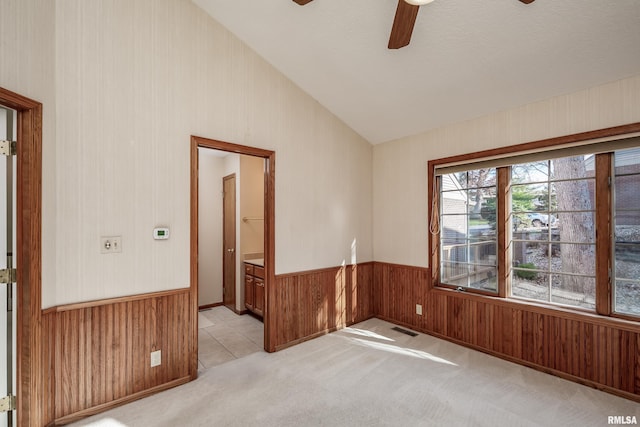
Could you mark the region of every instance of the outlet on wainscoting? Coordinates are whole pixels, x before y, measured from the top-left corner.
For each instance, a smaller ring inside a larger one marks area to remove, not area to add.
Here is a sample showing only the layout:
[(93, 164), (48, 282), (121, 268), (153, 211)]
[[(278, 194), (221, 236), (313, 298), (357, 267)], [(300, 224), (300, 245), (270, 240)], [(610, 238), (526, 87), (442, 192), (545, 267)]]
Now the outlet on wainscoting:
[(419, 315), (423, 315), (422, 305), (420, 304), (416, 304), (416, 314)]
[(153, 367), (161, 365), (161, 350), (159, 350), (151, 352), (151, 358), (150, 356), (151, 363), (151, 367)]

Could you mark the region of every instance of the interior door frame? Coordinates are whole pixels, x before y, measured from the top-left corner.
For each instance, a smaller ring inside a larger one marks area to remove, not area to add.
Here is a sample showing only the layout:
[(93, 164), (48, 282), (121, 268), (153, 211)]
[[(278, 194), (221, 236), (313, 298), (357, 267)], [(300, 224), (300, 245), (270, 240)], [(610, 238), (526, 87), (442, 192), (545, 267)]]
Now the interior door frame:
[(41, 243), (42, 211), (42, 104), (38, 102), (0, 87), (0, 104), (17, 111), (17, 133), (16, 202), (17, 207), (16, 224), (16, 258), (17, 280), (16, 290), (17, 304), (16, 328), (17, 332), (16, 343), (16, 384), (17, 422), (18, 426), (37, 425), (44, 425), (43, 418), (45, 409), (51, 402), (45, 402), (45, 384), (42, 336), (42, 306), (41, 281), (42, 247)]
[(265, 162), (264, 186), (265, 190), (264, 219), (265, 298), (264, 331), (264, 349), (268, 352), (275, 352), (276, 315), (275, 311), (276, 303), (275, 274), (275, 151), (268, 150), (191, 135), (191, 185), (190, 206), (191, 212), (190, 219), (191, 223), (190, 230), (190, 273), (191, 311), (193, 320), (191, 324), (192, 344), (190, 366), (192, 379), (197, 378), (198, 356), (198, 326), (197, 322), (198, 314), (198, 154), (198, 148), (206, 148), (264, 158)]
[[(237, 229), (237, 223), (236, 219), (237, 213), (236, 205), (237, 201), (236, 174), (234, 173), (222, 177), (223, 185), (223, 240), (222, 245), (223, 257), (222, 263), (223, 273), (223, 305), (231, 309), (235, 312), (239, 312), (236, 307), (237, 281), (237, 256), (236, 251), (237, 243), (236, 239)], [(228, 246), (226, 239), (227, 235), (226, 233), (227, 221), (231, 220), (227, 217), (226, 208), (226, 197), (228, 197), (225, 190), (225, 183), (230, 180), (233, 180), (233, 187), (234, 191), (233, 200), (233, 208), (234, 216), (232, 217), (233, 225), (233, 260), (234, 260), (232, 269), (233, 281), (233, 291), (232, 308), (228, 304), (228, 298), (226, 282), (227, 272), (227, 262), (226, 264)]]

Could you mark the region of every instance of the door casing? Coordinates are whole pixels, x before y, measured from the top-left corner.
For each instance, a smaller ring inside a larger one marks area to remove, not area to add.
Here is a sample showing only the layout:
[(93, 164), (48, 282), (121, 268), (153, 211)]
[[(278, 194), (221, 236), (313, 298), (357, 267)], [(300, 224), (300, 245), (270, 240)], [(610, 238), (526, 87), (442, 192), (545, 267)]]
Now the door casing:
[[(15, 363), (14, 352), (16, 347), (15, 340), (16, 335), (13, 329), (16, 322), (16, 312), (14, 305), (15, 283), (0, 284), (3, 289), (2, 297), (6, 302), (6, 311), (0, 312), (0, 321), (3, 325), (3, 340), (6, 344), (3, 354), (4, 359), (0, 369), (5, 372), (6, 387), (1, 390), (0, 397), (15, 395)], [(3, 236), (5, 246), (4, 253), (0, 254), (6, 261), (5, 268), (13, 269), (15, 265), (12, 255), (14, 251), (15, 219), (14, 211), (15, 203), (14, 183), (15, 179), (15, 156), (10, 156), (0, 161), (6, 164), (2, 174), (4, 180), (2, 184), (4, 188), (5, 207), (4, 223), (0, 224), (6, 232)], [(14, 122), (15, 110), (1, 106), (6, 113), (5, 117), (6, 125), (6, 133), (3, 139), (10, 141), (15, 141), (14, 128)], [(4, 421), (6, 416), (7, 426), (14, 426), (15, 411), (0, 412), (0, 417)]]
[(0, 87), (0, 104), (17, 111), (17, 129), (16, 206), (16, 264), (17, 276), (16, 297), (17, 312), (16, 321), (17, 337), (16, 380), (17, 422), (19, 426), (49, 424), (44, 415), (53, 407), (53, 394), (45, 392), (50, 382), (43, 358), (41, 281), (42, 249), (41, 240), (42, 216), (42, 104)]
[(191, 313), (194, 320), (191, 326), (192, 342), (190, 368), (192, 379), (197, 378), (198, 355), (198, 241), (198, 148), (206, 148), (265, 158), (265, 180), (264, 226), (265, 297), (264, 332), (264, 349), (268, 352), (275, 352), (277, 313), (275, 309), (276, 305), (275, 278), (275, 152), (268, 150), (196, 136), (191, 136), (191, 215), (190, 220), (191, 224), (190, 269)]

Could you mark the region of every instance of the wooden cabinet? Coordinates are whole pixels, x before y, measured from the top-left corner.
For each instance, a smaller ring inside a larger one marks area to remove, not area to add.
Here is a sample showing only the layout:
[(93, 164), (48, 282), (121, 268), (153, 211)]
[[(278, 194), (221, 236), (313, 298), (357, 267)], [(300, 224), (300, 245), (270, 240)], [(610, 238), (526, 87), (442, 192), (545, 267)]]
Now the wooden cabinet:
[(245, 307), (249, 310), (257, 315), (264, 316), (265, 298), (264, 271), (264, 267), (244, 262), (245, 278)]
[[(250, 275), (251, 274), (247, 272), (249, 268), (245, 266), (245, 307), (251, 311), (255, 310), (254, 309), (254, 299), (255, 301), (254, 293), (255, 295), (254, 288), (255, 288), (254, 281), (254, 276)], [(253, 270), (251, 267), (251, 271)]]
[(264, 316), (265, 294), (265, 290), (264, 279), (259, 278), (255, 278), (254, 281), (254, 313), (259, 314), (257, 315)]

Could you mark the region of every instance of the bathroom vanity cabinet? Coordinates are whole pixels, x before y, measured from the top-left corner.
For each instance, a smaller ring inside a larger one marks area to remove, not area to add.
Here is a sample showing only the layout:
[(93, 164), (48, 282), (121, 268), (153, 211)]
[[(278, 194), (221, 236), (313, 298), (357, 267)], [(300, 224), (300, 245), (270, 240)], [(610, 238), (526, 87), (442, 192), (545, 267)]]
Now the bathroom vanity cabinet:
[(263, 262), (260, 258), (259, 260), (248, 260), (244, 262), (245, 281), (245, 307), (253, 313), (259, 316), (264, 316), (265, 299), (264, 270)]

